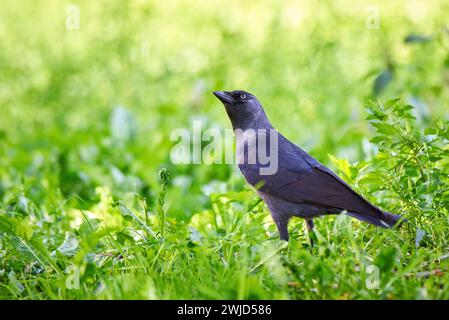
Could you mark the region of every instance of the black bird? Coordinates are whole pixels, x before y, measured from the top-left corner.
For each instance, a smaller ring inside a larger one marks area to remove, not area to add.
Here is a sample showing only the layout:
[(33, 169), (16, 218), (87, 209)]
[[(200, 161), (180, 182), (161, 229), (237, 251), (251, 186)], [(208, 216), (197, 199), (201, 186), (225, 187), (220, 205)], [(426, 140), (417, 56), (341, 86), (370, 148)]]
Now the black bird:
[[(257, 98), (248, 92), (238, 90), (234, 91), (215, 91), (214, 94), (224, 105), (236, 135), (238, 165), (247, 182), (254, 187), (269, 209), (273, 219), (277, 226), (281, 240), (288, 241), (289, 237), (287, 227), (289, 219), (293, 216), (304, 218), (309, 232), (313, 230), (313, 218), (328, 214), (338, 214), (343, 212), (352, 217), (380, 227), (390, 228), (398, 224), (401, 216), (385, 212), (368, 201), (355, 191), (344, 181), (328, 168), (323, 165), (303, 150), (291, 142), (273, 128)], [(267, 160), (251, 157), (251, 152), (258, 154), (265, 147), (269, 156), (273, 162), (277, 161), (275, 170), (267, 173)]]

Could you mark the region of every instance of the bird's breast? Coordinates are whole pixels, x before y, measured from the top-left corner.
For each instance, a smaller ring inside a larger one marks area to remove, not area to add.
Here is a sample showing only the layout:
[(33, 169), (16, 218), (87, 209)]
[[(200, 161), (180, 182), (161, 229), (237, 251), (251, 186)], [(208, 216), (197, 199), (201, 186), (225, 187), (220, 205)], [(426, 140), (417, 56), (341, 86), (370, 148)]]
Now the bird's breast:
[(248, 182), (253, 186), (263, 181), (265, 176), (276, 174), (278, 163), (277, 132), (273, 130), (265, 130), (247, 131), (240, 135), (236, 135), (236, 157), (238, 165), (243, 174)]

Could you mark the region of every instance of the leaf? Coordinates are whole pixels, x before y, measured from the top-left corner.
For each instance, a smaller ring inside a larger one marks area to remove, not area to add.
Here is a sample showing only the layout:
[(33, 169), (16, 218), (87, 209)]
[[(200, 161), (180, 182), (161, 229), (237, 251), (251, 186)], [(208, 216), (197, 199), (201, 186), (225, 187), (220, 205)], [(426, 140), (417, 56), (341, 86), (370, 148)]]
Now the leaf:
[(393, 98), (395, 99), (391, 99), (386, 102), (384, 106), (387, 109), (397, 106), (400, 106), (399, 102), (400, 100), (400, 98)]
[(404, 42), (409, 44), (414, 43), (424, 43), (429, 42), (432, 38), (429, 36), (414, 34), (410, 34), (405, 37)]
[(376, 97), (377, 96), (385, 89), (392, 80), (393, 79), (393, 75), (391, 71), (389, 70), (385, 70), (379, 74), (374, 81), (373, 86), (373, 93)]
[(383, 136), (377, 136), (373, 137), (371, 140), (370, 138), (370, 142), (374, 144), (378, 144), (383, 141), (385, 141), (385, 137)]
[(189, 237), (192, 242), (197, 242), (195, 243), (201, 242), (202, 238), (202, 236), (200, 232), (196, 229), (193, 227), (189, 225), (188, 227), (189, 231), (190, 232)]
[(62, 255), (67, 256), (69, 257), (74, 256), (77, 251), (79, 244), (75, 234), (70, 232), (66, 232), (65, 239), (61, 246), (57, 248), (57, 251), (61, 253)]
[(396, 129), (391, 125), (385, 122), (372, 122), (372, 125), (378, 130), (376, 131), (385, 135), (392, 135), (396, 134)]
[(382, 179), (379, 175), (371, 173), (369, 173), (359, 179), (358, 182), (360, 184), (375, 184), (378, 186), (384, 183)]
[(134, 238), (125, 232), (119, 232), (116, 234), (117, 240), (121, 245), (124, 245), (127, 241), (131, 243), (132, 244), (136, 243), (135, 242)]
[(351, 170), (351, 166), (347, 159), (339, 159), (332, 155), (328, 155), (332, 163), (336, 166), (338, 170), (344, 174), (347, 178), (351, 179), (352, 177)]
[(120, 212), (124, 217), (129, 216), (133, 217), (134, 215), (134, 213), (129, 209), (127, 207), (124, 203), (123, 200), (119, 200), (112, 205), (114, 206), (118, 206)]
[(15, 273), (14, 271), (10, 271), (8, 274), (8, 278), (9, 282), (18, 293), (22, 293), (25, 289), (25, 288), (19, 281), (16, 277)]
[(13, 236), (11, 239), (11, 245), (20, 255), (25, 261), (28, 260), (32, 261), (31, 260), (35, 259), (34, 251), (27, 244), (23, 239), (17, 236)]
[(379, 269), (383, 272), (388, 272), (392, 269), (396, 262), (396, 258), (398, 254), (398, 252), (397, 248), (393, 247), (388, 247), (383, 249), (382, 249), (378, 255), (376, 257), (374, 261), (375, 265), (379, 267)]
[(424, 134), (427, 135), (433, 135), (437, 134), (438, 130), (436, 128), (432, 127), (428, 127), (424, 129)]
[(421, 242), (426, 234), (427, 233), (423, 230), (419, 228), (417, 228), (416, 233), (415, 240), (415, 244), (416, 248), (418, 248)]
[(369, 115), (367, 118), (367, 120), (378, 120), (382, 121), (386, 119), (387, 117), (385, 113), (383, 111), (378, 105), (371, 102), (366, 108), (366, 109), (369, 114)]
[(0, 231), (5, 232), (17, 236), (26, 240), (26, 241), (30, 240), (33, 234), (33, 226), (28, 218), (18, 218), (10, 217), (6, 215), (0, 215)]
[(130, 216), (144, 228), (147, 232), (149, 234), (154, 237), (156, 237), (155, 233), (154, 233), (150, 227), (146, 225), (144, 221), (143, 221), (137, 216), (127, 207), (123, 201), (124, 200), (120, 200), (113, 204), (113, 206), (118, 206), (120, 213), (124, 216)]

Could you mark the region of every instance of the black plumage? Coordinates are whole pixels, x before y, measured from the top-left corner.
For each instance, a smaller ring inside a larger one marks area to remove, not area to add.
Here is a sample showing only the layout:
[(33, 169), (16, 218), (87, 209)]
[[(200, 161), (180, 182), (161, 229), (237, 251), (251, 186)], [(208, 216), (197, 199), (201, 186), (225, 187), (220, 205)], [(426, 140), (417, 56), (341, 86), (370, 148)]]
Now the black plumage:
[[(401, 217), (384, 211), (372, 204), (355, 191), (344, 181), (333, 172), (290, 141), (272, 127), (259, 101), (248, 92), (238, 90), (233, 92), (223, 91), (215, 91), (215, 95), (224, 105), (235, 131), (241, 131), (236, 135), (237, 143), (237, 155), (239, 167), (247, 182), (255, 187), (261, 198), (267, 205), (279, 231), (281, 240), (289, 240), (287, 225), (289, 220), (293, 215), (306, 219), (309, 230), (313, 228), (313, 218), (328, 214), (338, 214), (345, 211), (347, 215), (380, 227), (389, 228), (397, 224)], [(249, 161), (250, 150), (260, 151), (262, 141), (267, 147), (269, 156), (273, 156), (272, 151), (277, 153), (277, 167), (275, 173), (264, 174), (262, 169), (268, 166), (264, 163), (257, 158), (254, 162)], [(251, 131), (258, 133), (254, 136), (240, 133)], [(270, 136), (275, 135), (274, 141)]]

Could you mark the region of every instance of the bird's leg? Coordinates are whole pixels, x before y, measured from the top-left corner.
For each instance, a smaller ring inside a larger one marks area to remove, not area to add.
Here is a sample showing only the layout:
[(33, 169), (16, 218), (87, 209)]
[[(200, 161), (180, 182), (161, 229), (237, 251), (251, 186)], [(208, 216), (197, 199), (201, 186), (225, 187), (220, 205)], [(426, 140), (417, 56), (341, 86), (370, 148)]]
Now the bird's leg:
[(313, 230), (314, 226), (313, 219), (305, 219), (305, 221), (307, 229), (308, 236), (310, 243), (311, 248), (313, 248), (314, 242), (314, 235)]
[(275, 221), (279, 234), (281, 240), (289, 241), (288, 226), (288, 218), (285, 218), (282, 216), (272, 214), (273, 220)]

